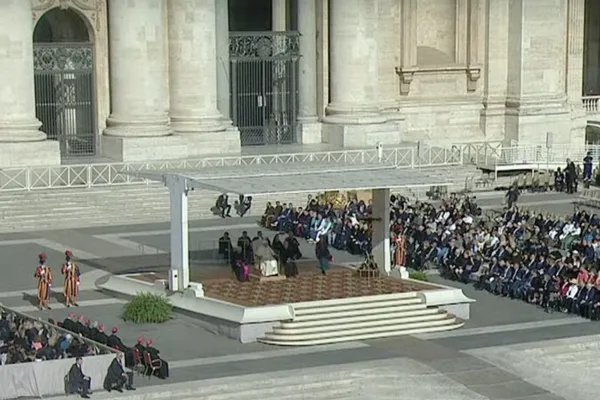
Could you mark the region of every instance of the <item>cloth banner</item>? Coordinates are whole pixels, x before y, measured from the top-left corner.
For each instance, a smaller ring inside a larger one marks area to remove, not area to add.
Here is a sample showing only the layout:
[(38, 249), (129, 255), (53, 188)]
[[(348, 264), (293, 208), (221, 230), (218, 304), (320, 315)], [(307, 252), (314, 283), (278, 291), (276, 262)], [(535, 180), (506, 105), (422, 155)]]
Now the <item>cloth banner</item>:
[[(0, 400), (6, 400), (24, 397), (31, 398), (40, 398), (65, 394), (65, 377), (75, 362), (75, 358), (5, 365), (0, 366)], [(82, 369), (85, 375), (91, 377), (91, 390), (101, 390), (109, 366), (116, 354), (108, 354), (83, 357)]]

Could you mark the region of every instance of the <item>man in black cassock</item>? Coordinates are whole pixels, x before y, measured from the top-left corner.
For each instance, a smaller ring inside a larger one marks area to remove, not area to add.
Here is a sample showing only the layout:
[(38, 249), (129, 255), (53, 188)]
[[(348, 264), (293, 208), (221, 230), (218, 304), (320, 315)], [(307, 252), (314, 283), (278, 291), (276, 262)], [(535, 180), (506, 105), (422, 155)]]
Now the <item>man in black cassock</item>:
[(148, 353), (153, 364), (157, 361), (160, 361), (160, 367), (156, 370), (154, 374), (161, 379), (165, 379), (169, 377), (169, 367), (167, 362), (160, 358), (159, 351), (152, 346), (152, 340), (147, 340), (145, 351)]
[(128, 390), (136, 390), (133, 386), (133, 373), (124, 371), (123, 353), (118, 353), (114, 360), (111, 363), (107, 371), (103, 386), (108, 392), (115, 390), (122, 393), (124, 387)]
[(79, 393), (81, 397), (86, 399), (89, 398), (91, 383), (91, 379), (83, 373), (82, 368), (82, 357), (77, 357), (75, 362), (69, 371), (68, 376), (68, 388), (69, 393), (74, 394)]
[(111, 331), (111, 335), (107, 339), (107, 346), (114, 348), (124, 353), (125, 363), (126, 367), (133, 367), (134, 363), (133, 354), (130, 348), (124, 345), (122, 341), (119, 336), (117, 336), (118, 331), (118, 327), (113, 327)]

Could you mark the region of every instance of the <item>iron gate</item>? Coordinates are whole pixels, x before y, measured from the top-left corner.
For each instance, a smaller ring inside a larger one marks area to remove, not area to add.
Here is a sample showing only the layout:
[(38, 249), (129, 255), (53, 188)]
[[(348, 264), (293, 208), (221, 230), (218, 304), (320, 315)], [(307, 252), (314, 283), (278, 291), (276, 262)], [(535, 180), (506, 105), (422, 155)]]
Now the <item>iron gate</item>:
[(62, 157), (92, 155), (96, 153), (97, 130), (95, 107), (93, 45), (89, 43), (34, 43), (34, 69), (36, 116), (42, 123), (42, 130), (48, 135), (48, 139), (59, 141)]
[(234, 123), (240, 131), (242, 145), (286, 144), (295, 142), (297, 126), (298, 82), (299, 32), (234, 32), (230, 34), (231, 92), (231, 113)]

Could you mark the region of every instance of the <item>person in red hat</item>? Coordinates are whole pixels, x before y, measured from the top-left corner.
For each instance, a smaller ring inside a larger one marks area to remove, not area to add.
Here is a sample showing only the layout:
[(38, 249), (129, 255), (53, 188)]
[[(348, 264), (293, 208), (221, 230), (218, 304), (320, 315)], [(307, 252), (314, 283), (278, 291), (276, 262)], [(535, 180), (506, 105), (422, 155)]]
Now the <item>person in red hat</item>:
[[(159, 350), (153, 347), (153, 343), (151, 339), (146, 340), (146, 345), (145, 352), (149, 355), (150, 361), (154, 368), (154, 375), (161, 379), (165, 379), (169, 377), (169, 367), (167, 362), (160, 358)], [(153, 370), (148, 369), (149, 374)]]
[(77, 317), (76, 327), (74, 331), (75, 333), (79, 334), (84, 335), (85, 330), (86, 326), (84, 324), (84, 318), (83, 314), (79, 314)]
[(108, 341), (108, 337), (104, 331), (104, 326), (103, 324), (99, 324), (97, 330), (97, 334), (96, 332), (95, 336), (91, 339), (101, 344), (106, 345), (107, 345)]
[(52, 282), (52, 273), (50, 267), (47, 266), (47, 257), (45, 253), (42, 253), (38, 255), (39, 260), (39, 264), (35, 271), (34, 276), (38, 280), (37, 289), (37, 295), (39, 303), (38, 308), (41, 310), (45, 308), (49, 310), (51, 309), (48, 304)]
[(73, 253), (69, 250), (65, 250), (65, 256), (66, 260), (62, 267), (62, 273), (65, 277), (64, 286), (64, 290), (65, 304), (67, 307), (71, 307), (71, 305), (78, 306), (77, 300), (79, 292), (80, 276), (80, 272), (79, 268), (72, 260)]
[(134, 367), (134, 358), (133, 354), (132, 349), (126, 346), (118, 335), (118, 329), (115, 325), (111, 330), (111, 335), (108, 336), (107, 346), (114, 348), (124, 353), (125, 363), (127, 367)]
[(71, 312), (72, 313), (68, 313), (68, 316), (67, 316), (62, 323), (62, 327), (66, 330), (70, 331), (71, 332), (75, 332), (75, 314)]

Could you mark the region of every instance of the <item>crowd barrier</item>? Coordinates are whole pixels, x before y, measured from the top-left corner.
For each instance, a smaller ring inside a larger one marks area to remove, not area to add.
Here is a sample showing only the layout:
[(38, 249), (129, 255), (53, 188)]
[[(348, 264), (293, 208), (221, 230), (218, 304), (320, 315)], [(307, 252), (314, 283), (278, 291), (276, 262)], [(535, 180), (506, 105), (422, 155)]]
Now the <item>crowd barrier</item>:
[[(23, 398), (40, 398), (65, 394), (65, 378), (74, 362), (74, 358), (65, 359), (37, 362), (33, 362), (0, 366), (0, 400)], [(83, 372), (91, 378), (91, 390), (101, 390), (107, 370), (115, 355), (109, 354), (83, 357)]]
[[(41, 398), (65, 394), (65, 377), (75, 362), (75, 358), (5, 365), (0, 366), (0, 400), (4, 400), (20, 398)], [(83, 357), (83, 372), (91, 378), (91, 390), (97, 390), (102, 389), (107, 370), (110, 364), (115, 357), (117, 351), (94, 341), (73, 335), (85, 343), (92, 346), (99, 355)], [(54, 329), (63, 334), (72, 333), (58, 326), (13, 310), (0, 304), (0, 312), (13, 313), (26, 320), (39, 322), (49, 329)]]

